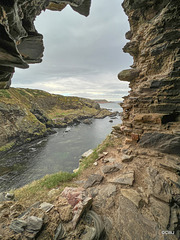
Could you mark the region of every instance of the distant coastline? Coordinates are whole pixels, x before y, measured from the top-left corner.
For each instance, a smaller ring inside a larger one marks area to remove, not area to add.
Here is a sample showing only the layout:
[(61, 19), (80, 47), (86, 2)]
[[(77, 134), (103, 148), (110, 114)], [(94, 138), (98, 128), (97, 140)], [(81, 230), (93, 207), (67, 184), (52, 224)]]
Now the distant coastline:
[(97, 102), (95, 103), (101, 103), (99, 104), (104, 103), (108, 103), (112, 102), (105, 99), (93, 99), (93, 101)]

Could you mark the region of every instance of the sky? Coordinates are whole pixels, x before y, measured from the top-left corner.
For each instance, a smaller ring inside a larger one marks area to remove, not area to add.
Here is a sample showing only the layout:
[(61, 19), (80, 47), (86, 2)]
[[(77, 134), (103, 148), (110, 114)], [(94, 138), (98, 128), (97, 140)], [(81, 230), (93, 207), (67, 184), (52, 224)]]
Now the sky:
[(70, 96), (74, 96), (85, 97), (93, 99), (106, 99), (112, 101), (121, 101), (123, 96), (127, 95), (128, 91), (128, 83), (118, 80), (117, 75), (119, 72), (130, 67), (133, 63), (132, 58), (129, 54), (123, 53), (122, 49), (128, 40), (125, 39), (125, 34), (129, 29), (128, 19), (121, 6), (122, 0), (112, 0), (110, 4), (108, 0), (92, 0), (90, 15), (87, 18), (74, 11), (68, 6), (60, 12), (56, 12), (47, 10), (37, 17), (35, 23), (36, 28), (44, 37), (44, 43), (45, 49), (42, 63), (38, 64), (31, 64), (29, 69), (17, 69), (12, 80), (12, 87), (31, 88), (44, 90), (52, 93)]

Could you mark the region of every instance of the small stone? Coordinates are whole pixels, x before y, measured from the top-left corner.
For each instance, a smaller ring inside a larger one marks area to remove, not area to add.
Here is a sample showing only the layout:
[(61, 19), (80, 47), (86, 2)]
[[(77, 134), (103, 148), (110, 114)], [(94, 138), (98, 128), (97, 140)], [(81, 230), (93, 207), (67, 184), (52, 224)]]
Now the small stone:
[(108, 152), (103, 152), (104, 157), (105, 156), (108, 155)]
[(129, 155), (123, 154), (121, 158), (122, 160), (122, 162), (126, 163), (127, 162), (131, 162), (133, 160), (133, 156), (131, 155)]
[(98, 184), (100, 184), (103, 179), (103, 176), (102, 176), (98, 174), (93, 174), (89, 176), (87, 181), (85, 182), (84, 187), (84, 188), (88, 188)]
[(139, 193), (136, 191), (132, 189), (121, 189), (121, 192), (123, 196), (127, 198), (137, 206), (135, 207), (139, 207), (138, 208), (142, 206), (141, 203), (142, 203), (142, 199)]
[(15, 195), (12, 193), (6, 193), (5, 197), (10, 200), (13, 200)]
[(132, 133), (131, 136), (132, 140), (137, 142), (138, 141), (140, 137), (139, 138), (139, 134)]
[(43, 222), (42, 218), (39, 218), (35, 216), (29, 216), (27, 219), (27, 226), (26, 230), (32, 232), (30, 231), (37, 232), (42, 228)]
[(79, 168), (77, 168), (73, 170), (73, 173), (77, 173), (79, 170)]
[(109, 162), (112, 163), (116, 161), (116, 159), (112, 157), (108, 157), (110, 158), (106, 158), (102, 161), (105, 163)]
[(93, 165), (96, 166), (99, 164), (96, 162), (94, 162)]
[(89, 150), (83, 153), (81, 157), (84, 158), (85, 158), (91, 155), (94, 151), (91, 149), (89, 149)]
[(17, 219), (13, 221), (10, 225), (10, 229), (17, 233), (20, 233), (24, 231), (27, 225), (27, 222), (23, 220), (19, 219)]
[(49, 203), (44, 202), (42, 203), (41, 203), (39, 208), (45, 211), (46, 212), (48, 212), (55, 206)]
[(122, 174), (121, 173), (118, 177), (108, 180), (108, 182), (115, 183), (119, 184), (128, 185), (132, 186), (134, 181), (134, 171), (130, 172), (129, 172)]
[(119, 171), (122, 167), (123, 166), (119, 164), (116, 164), (112, 165), (108, 165), (104, 166), (101, 168), (103, 173), (105, 174)]

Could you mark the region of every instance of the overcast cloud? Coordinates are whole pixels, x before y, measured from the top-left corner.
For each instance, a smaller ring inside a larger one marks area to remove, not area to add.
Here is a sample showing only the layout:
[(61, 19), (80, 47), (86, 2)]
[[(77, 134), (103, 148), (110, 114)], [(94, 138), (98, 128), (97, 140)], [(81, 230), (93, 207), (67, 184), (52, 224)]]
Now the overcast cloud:
[(122, 48), (127, 42), (124, 36), (129, 29), (127, 17), (124, 13), (121, 6), (122, 0), (92, 0), (91, 12), (89, 17), (82, 16), (75, 12), (68, 6), (61, 12), (54, 12), (47, 10), (37, 17), (35, 24), (38, 31), (43, 34), (45, 48), (43, 62), (39, 64), (31, 65), (29, 69), (25, 70), (17, 69), (12, 81), (12, 87), (20, 87), (40, 89), (55, 93), (72, 96), (78, 96), (92, 98), (104, 98), (110, 100), (121, 100), (122, 96), (127, 95), (128, 89), (128, 83), (118, 81), (117, 74), (122, 70), (128, 68), (132, 63), (132, 58), (127, 54), (123, 53)]

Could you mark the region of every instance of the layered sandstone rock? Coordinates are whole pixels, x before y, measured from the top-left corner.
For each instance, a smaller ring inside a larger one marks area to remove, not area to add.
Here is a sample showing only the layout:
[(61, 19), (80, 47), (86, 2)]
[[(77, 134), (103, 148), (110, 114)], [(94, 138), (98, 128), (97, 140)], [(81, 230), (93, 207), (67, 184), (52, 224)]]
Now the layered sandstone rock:
[(129, 81), (131, 90), (129, 96), (124, 98), (122, 105), (123, 109), (123, 126), (122, 130), (123, 134), (133, 140), (140, 140), (140, 145), (144, 147), (153, 147), (163, 152), (180, 155), (180, 67), (180, 29), (180, 6), (179, 1), (159, 1), (155, 0), (151, 1), (133, 1), (125, 0), (123, 4), (124, 9), (129, 18), (131, 30), (125, 35), (130, 41), (125, 46), (123, 50), (133, 56), (134, 62), (131, 69), (125, 70), (119, 73), (118, 78), (121, 80)]

